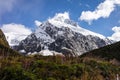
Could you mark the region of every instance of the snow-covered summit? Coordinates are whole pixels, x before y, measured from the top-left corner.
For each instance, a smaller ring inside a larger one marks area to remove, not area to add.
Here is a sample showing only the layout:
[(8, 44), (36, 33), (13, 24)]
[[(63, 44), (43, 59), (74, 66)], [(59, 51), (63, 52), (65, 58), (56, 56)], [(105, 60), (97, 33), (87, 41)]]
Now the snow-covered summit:
[[(56, 14), (53, 18), (48, 19), (49, 22), (55, 25), (59, 27), (62, 26), (67, 25), (77, 26), (77, 23), (71, 20), (68, 12), (63, 12), (65, 13), (60, 13)], [(55, 23), (56, 23), (57, 24), (55, 24)], [(66, 27), (67, 26), (65, 26), (65, 27)]]
[(52, 18), (49, 20), (54, 20), (59, 22), (63, 22), (67, 19), (70, 19), (69, 14), (68, 12), (63, 12), (65, 13), (59, 13), (57, 14)]
[(35, 22), (38, 27), (37, 28), (34, 32), (25, 39), (22, 41), (20, 43), (18, 47), (18, 51), (21, 50), (25, 50), (26, 53), (32, 52), (30, 53), (44, 51), (48, 50), (53, 51), (67, 55), (72, 55), (77, 56), (75, 55), (80, 55), (85, 52), (101, 47), (102, 47), (111, 43), (112, 43), (111, 41), (102, 35), (88, 30), (81, 27), (75, 22), (70, 19), (69, 15), (70, 14), (66, 12), (64, 13), (60, 13), (56, 14), (53, 18), (48, 19), (47, 21), (43, 22), (42, 23), (37, 21)]
[(51, 24), (56, 26), (60, 28), (64, 27), (68, 27), (69, 28), (73, 31), (80, 33), (86, 36), (89, 35), (91, 35), (99, 37), (103, 39), (107, 38), (102, 35), (91, 31), (90, 31), (79, 26), (77, 23), (70, 19), (69, 13), (67, 12), (65, 12), (63, 13), (56, 14), (53, 18), (51, 18), (48, 20)]

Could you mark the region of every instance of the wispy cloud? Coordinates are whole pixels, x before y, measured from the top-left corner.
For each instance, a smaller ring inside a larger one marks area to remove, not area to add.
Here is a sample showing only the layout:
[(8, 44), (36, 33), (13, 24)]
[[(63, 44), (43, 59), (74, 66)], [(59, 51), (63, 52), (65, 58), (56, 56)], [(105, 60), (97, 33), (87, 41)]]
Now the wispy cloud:
[(17, 2), (17, 0), (0, 0), (0, 19), (2, 15), (6, 12), (8, 12), (12, 10), (14, 6)]
[(113, 11), (114, 11), (116, 6), (119, 5), (120, 5), (120, 0), (105, 0), (104, 2), (100, 3), (94, 11), (84, 11), (81, 13), (80, 20), (82, 20), (88, 22), (90, 25), (92, 21), (95, 20), (99, 19), (100, 18), (108, 18)]

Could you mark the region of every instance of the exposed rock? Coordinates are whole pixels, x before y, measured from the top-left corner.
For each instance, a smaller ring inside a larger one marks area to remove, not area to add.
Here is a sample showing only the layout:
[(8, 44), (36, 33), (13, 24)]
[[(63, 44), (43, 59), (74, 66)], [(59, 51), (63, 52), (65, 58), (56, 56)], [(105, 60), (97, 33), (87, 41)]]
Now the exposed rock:
[[(16, 49), (19, 51), (20, 50), (25, 50), (27, 54), (29, 52), (34, 53), (32, 52), (36, 52), (34, 51), (39, 52), (42, 50), (47, 50), (47, 49), (61, 53), (66, 54), (75, 55), (73, 56), (81, 55), (81, 54), (97, 48), (102, 47), (104, 46), (112, 43), (112, 41), (101, 35), (85, 29), (80, 27), (77, 23), (73, 21), (68, 18), (67, 19), (62, 16), (60, 16), (47, 20), (49, 21), (44, 22), (37, 28), (35, 32), (28, 36), (25, 40), (21, 41), (19, 45)], [(67, 49), (62, 49), (65, 48)]]

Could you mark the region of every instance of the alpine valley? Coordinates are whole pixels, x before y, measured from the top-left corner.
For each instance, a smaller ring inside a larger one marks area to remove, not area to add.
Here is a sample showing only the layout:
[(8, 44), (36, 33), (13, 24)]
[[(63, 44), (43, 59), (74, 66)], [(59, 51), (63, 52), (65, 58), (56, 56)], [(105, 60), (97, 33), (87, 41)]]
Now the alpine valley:
[[(4, 33), (0, 29), (0, 79), (3, 80), (119, 80), (120, 78), (120, 57), (119, 59), (120, 53), (120, 42), (114, 43), (114, 41), (110, 40), (107, 38), (97, 33), (92, 32), (81, 27), (75, 22), (71, 20), (70, 21), (69, 14), (65, 13), (63, 14), (55, 15), (55, 17), (51, 18), (44, 22), (43, 23), (39, 22), (39, 25), (36, 30), (21, 41), (17, 37), (15, 40), (9, 41), (10, 39), (7, 41), (5, 37)], [(12, 50), (14, 49), (18, 50), (19, 52)], [(21, 38), (26, 37), (21, 35)], [(12, 41), (12, 46), (11, 43), (8, 43)], [(13, 48), (11, 50), (10, 46)]]
[(15, 51), (10, 48), (8, 44), (2, 31), (0, 29), (0, 80), (119, 80), (120, 78), (120, 57), (119, 59), (120, 53), (119, 55), (120, 49), (120, 42), (97, 49), (89, 52), (77, 57), (67, 56), (55, 55), (57, 56), (51, 56), (33, 55), (28, 55), (26, 56), (22, 55)]
[(120, 0), (0, 0), (0, 80), (120, 80)]

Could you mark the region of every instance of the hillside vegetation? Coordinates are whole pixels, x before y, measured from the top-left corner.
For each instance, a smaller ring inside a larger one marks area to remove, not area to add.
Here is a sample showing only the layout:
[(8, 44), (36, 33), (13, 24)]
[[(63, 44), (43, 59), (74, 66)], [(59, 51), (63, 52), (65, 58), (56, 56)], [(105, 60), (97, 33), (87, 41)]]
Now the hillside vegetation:
[[(106, 60), (96, 60), (95, 58), (91, 58), (91, 59), (85, 61), (84, 59), (86, 58), (85, 55), (81, 57), (73, 57), (57, 55), (55, 56), (49, 56), (33, 55), (25, 56), (21, 55), (17, 52), (13, 50), (10, 48), (9, 47), (6, 42), (8, 41), (4, 40), (1, 40), (4, 42), (0, 42), (0, 80), (116, 80), (118, 76), (119, 78), (120, 72), (120, 66), (116, 65), (114, 65), (108, 61)], [(95, 53), (93, 54), (97, 54), (96, 57), (99, 54)], [(103, 55), (106, 56), (107, 56), (108, 55)], [(114, 50), (113, 52), (115, 52)], [(108, 57), (104, 57), (106, 58)]]
[(82, 62), (81, 59), (73, 58), (64, 58), (60, 56), (45, 56), (36, 55), (27, 57), (22, 56), (12, 57), (12, 56), (5, 58), (1, 58), (0, 61), (0, 79), (3, 80), (114, 80), (116, 79), (118, 74), (120, 74), (120, 67), (118, 66), (113, 65), (107, 62), (98, 62), (94, 60), (91, 60), (87, 62)]
[(0, 44), (5, 46), (8, 47), (9, 47), (9, 45), (6, 39), (4, 34), (3, 33), (1, 29), (0, 30)]
[(102, 59), (109, 61), (113, 61), (112, 60), (117, 61), (117, 63), (120, 63), (120, 42), (118, 42), (113, 44), (97, 49), (89, 52), (88, 52), (82, 55), (81, 57), (86, 58), (84, 57), (88, 57), (91, 58), (89, 57), (94, 58), (99, 59), (97, 58)]

